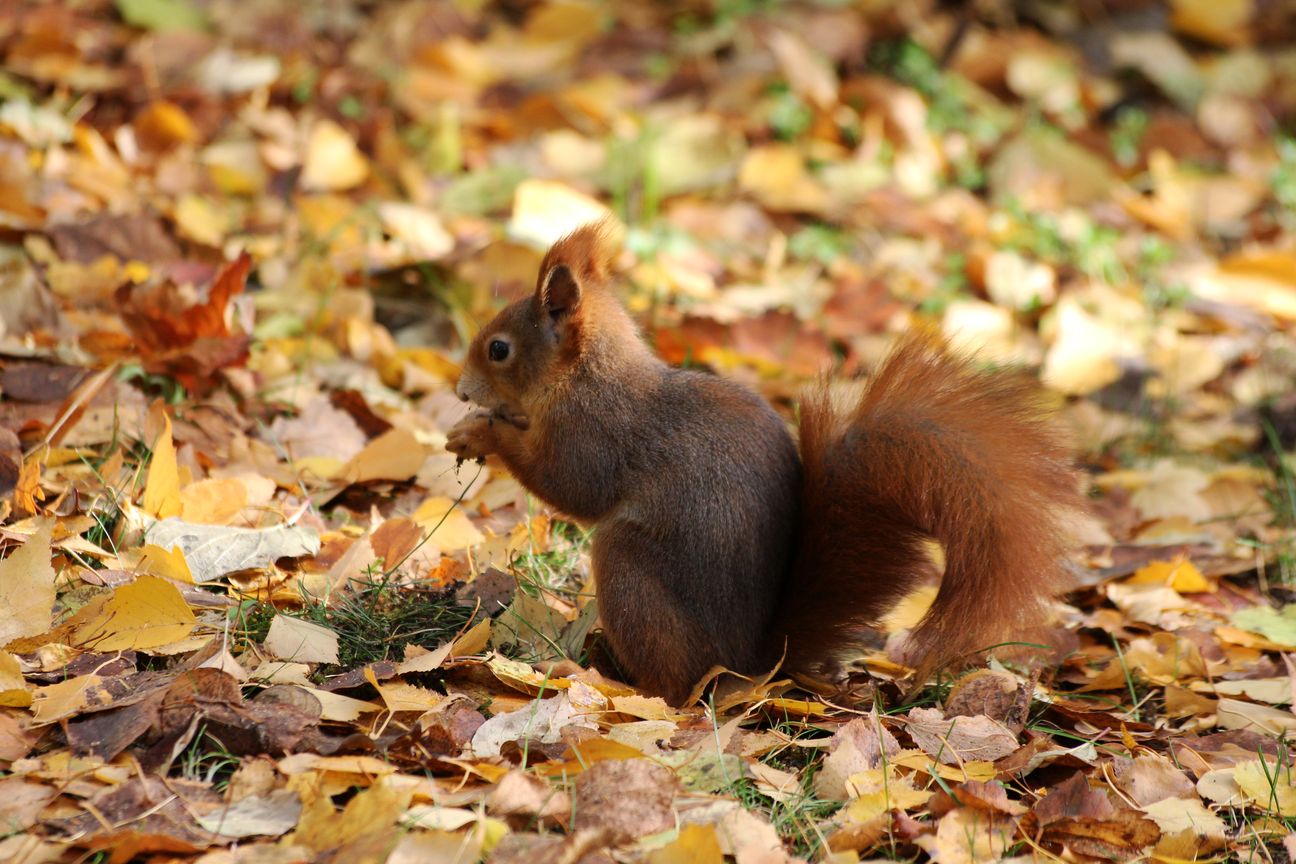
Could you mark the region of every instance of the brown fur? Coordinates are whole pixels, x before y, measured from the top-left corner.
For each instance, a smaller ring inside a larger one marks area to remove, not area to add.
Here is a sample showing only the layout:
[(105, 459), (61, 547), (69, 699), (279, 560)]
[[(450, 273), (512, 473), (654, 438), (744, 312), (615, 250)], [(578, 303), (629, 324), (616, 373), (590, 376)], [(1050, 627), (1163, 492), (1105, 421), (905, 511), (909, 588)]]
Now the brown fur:
[[(612, 652), (635, 684), (678, 703), (714, 664), (749, 673), (771, 665), (787, 645), (789, 669), (804, 674), (823, 672), (866, 624), (874, 623), (931, 570), (921, 542), (930, 535), (945, 544), (947, 566), (940, 594), (912, 641), (924, 671), (1018, 632), (1061, 585), (1063, 547), (1057, 513), (1076, 498), (1062, 443), (1040, 417), (1037, 393), (1024, 377), (980, 372), (932, 342), (906, 338), (849, 413), (834, 412), (823, 393), (809, 396), (802, 410), (800, 460), (785, 425), (757, 395), (725, 379), (667, 367), (645, 347), (629, 317), (607, 288), (614, 254), (606, 226), (591, 226), (568, 235), (546, 254), (534, 295), (505, 308), (474, 340), (458, 388), (459, 395), (484, 407), (450, 431), (447, 447), (466, 459), (496, 454), (529, 490), (559, 510), (595, 527), (592, 556), (604, 629)], [(509, 343), (507, 360), (490, 360), (492, 341)]]

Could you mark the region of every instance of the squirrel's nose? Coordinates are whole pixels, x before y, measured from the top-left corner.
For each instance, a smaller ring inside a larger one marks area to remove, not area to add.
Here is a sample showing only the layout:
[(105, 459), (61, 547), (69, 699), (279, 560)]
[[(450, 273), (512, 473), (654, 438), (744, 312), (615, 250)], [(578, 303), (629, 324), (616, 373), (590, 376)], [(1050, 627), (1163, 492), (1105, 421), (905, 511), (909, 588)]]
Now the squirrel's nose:
[(456, 394), (461, 401), (465, 402), (469, 401), (469, 397), (463, 388), (462, 379), (456, 383), (455, 390)]

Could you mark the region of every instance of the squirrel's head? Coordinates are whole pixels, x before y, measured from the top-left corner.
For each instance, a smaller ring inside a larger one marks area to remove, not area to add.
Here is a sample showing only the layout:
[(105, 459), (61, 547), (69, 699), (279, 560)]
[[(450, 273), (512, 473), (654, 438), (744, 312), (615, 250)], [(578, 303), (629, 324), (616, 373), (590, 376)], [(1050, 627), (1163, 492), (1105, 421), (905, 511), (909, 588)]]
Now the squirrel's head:
[(539, 402), (584, 363), (604, 350), (630, 354), (642, 348), (633, 324), (608, 287), (617, 250), (617, 231), (609, 219), (578, 228), (550, 247), (542, 262), (534, 294), (509, 305), (479, 331), (469, 348), (456, 391), (460, 398), (514, 419), (529, 417)]

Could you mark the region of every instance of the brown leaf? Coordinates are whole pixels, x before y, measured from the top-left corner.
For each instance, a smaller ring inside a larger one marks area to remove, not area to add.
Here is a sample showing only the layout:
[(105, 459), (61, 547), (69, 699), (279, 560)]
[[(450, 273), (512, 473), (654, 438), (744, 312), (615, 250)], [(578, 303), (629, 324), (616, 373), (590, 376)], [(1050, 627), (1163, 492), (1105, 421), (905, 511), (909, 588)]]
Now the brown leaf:
[(11, 776), (0, 780), (0, 822), (9, 830), (27, 830), (36, 824), (45, 805), (58, 796), (59, 790), (55, 787), (29, 781), (18, 776)]
[(185, 298), (176, 282), (166, 281), (151, 289), (134, 289), (125, 285), (116, 293), (123, 320), (138, 343), (146, 359), (158, 369), (170, 370), (190, 388), (205, 392), (206, 386), (198, 387), (201, 377), (245, 357), (248, 337), (231, 335), (225, 320), (226, 308), (231, 297), (243, 291), (251, 265), (251, 257), (245, 252), (218, 272), (207, 290), (205, 300), (194, 303)]
[(629, 759), (618, 761), (597, 762), (577, 778), (574, 795), (575, 807), (574, 826), (578, 829), (605, 829), (617, 838), (632, 839), (661, 831), (673, 825), (675, 820), (672, 806), (679, 782), (670, 770), (649, 759)]
[(25, 757), (35, 745), (39, 736), (29, 729), (25, 718), (20, 719), (20, 715), (12, 711), (0, 709), (0, 761), (10, 762)]
[(23, 460), (21, 445), (17, 435), (12, 431), (6, 428), (0, 427), (0, 499), (7, 498), (17, 485), (21, 473)]
[(521, 770), (512, 770), (498, 782), (487, 797), (486, 803), (489, 811), (496, 815), (508, 817), (525, 817), (522, 824), (526, 824), (530, 819), (563, 819), (571, 814), (571, 802), (567, 794), (534, 775)]
[(1139, 806), (1152, 804), (1167, 798), (1193, 798), (1196, 793), (1195, 786), (1182, 769), (1164, 756), (1154, 753), (1141, 753), (1134, 759), (1116, 757), (1112, 763), (1117, 785)]
[(111, 850), (109, 861), (122, 864), (148, 852), (171, 852), (189, 854), (226, 841), (202, 829), (191, 814), (195, 806), (215, 807), (220, 804), (219, 796), (203, 787), (174, 779), (166, 781), (155, 777), (137, 777), (97, 794), (90, 799), (95, 813), (86, 812), (59, 822), (59, 828), (78, 837), (77, 845), (92, 850)]
[(1105, 792), (1091, 788), (1085, 774), (1077, 772), (1068, 779), (1052, 788), (1047, 795), (1032, 808), (1032, 812), (1040, 825), (1046, 827), (1056, 821), (1071, 819), (1103, 820), (1112, 817), (1116, 812)]
[(164, 694), (160, 689), (149, 693), (149, 698), (118, 709), (96, 713), (70, 721), (67, 726), (68, 743), (75, 753), (92, 755), (110, 761), (146, 734), (158, 722), (158, 709)]
[(1006, 789), (1000, 782), (986, 782), (969, 780), (962, 783), (947, 792), (943, 790), (937, 793), (929, 805), (929, 810), (935, 815), (939, 815), (961, 806), (1013, 816), (1019, 816), (1027, 812), (1027, 808), (1019, 802), (1008, 799)]
[(1128, 860), (1157, 842), (1161, 833), (1155, 822), (1130, 809), (1121, 809), (1106, 819), (1077, 818), (1062, 819), (1046, 827), (1043, 837), (1044, 843), (1056, 843), (1078, 854), (1118, 861)]
[(111, 255), (124, 262), (134, 260), (155, 264), (175, 261), (182, 257), (180, 250), (157, 216), (149, 213), (102, 215), (80, 223), (59, 225), (49, 228), (48, 233), (60, 258), (84, 264), (91, 264), (106, 255)]
[(910, 711), (906, 729), (917, 745), (927, 753), (945, 764), (956, 764), (968, 760), (993, 761), (1018, 750), (1017, 736), (1001, 723), (985, 716), (944, 718), (939, 710), (916, 708)]
[(1033, 685), (1007, 672), (989, 670), (978, 670), (958, 680), (946, 700), (946, 714), (950, 716), (971, 716), (984, 715), (1002, 723), (1009, 729), (1019, 732), (1027, 719), (1033, 691)]

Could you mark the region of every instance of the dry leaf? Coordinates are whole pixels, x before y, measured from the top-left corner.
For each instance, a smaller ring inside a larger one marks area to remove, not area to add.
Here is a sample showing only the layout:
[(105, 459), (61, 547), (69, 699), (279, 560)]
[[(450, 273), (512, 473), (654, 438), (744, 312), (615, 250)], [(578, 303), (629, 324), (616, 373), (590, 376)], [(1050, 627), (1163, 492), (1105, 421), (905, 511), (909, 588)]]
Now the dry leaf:
[(353, 188), (364, 182), (369, 174), (369, 163), (347, 131), (331, 120), (322, 120), (316, 123), (307, 142), (300, 181), (303, 189), (314, 191), (339, 191)]
[(337, 664), (339, 660), (338, 653), (338, 634), (328, 628), (304, 620), (283, 615), (276, 615), (271, 622), (264, 646), (271, 655), (283, 660), (309, 663), (316, 662)]
[(102, 653), (130, 650), (145, 650), (162, 647), (189, 637), (197, 621), (178, 589), (170, 582), (154, 576), (139, 576), (135, 581), (119, 587), (101, 603), (92, 603), (83, 608), (72, 620), (75, 624), (69, 637), (69, 643)]
[(170, 416), (156, 407), (150, 412), (160, 416), (162, 429), (152, 447), (152, 455), (141, 505), (144, 510), (161, 520), (180, 514), (182, 507), (180, 496), (180, 482), (172, 433)]
[(42, 634), (50, 628), (56, 596), (54, 584), (55, 574), (51, 564), (50, 542), (54, 524), (52, 520), (46, 522), (21, 546), (0, 562), (0, 648), (17, 639)]
[(417, 473), (426, 456), (425, 450), (413, 434), (404, 429), (394, 428), (370, 442), (346, 464), (339, 476), (347, 483), (360, 483), (380, 479), (393, 480), (406, 480)]
[(278, 559), (313, 555), (319, 551), (319, 537), (314, 531), (300, 526), (281, 525), (265, 529), (252, 529), (224, 526), (195, 525), (174, 518), (157, 522), (149, 528), (146, 536), (152, 543), (165, 549), (180, 548), (196, 583), (207, 582), (237, 571), (265, 567)]

